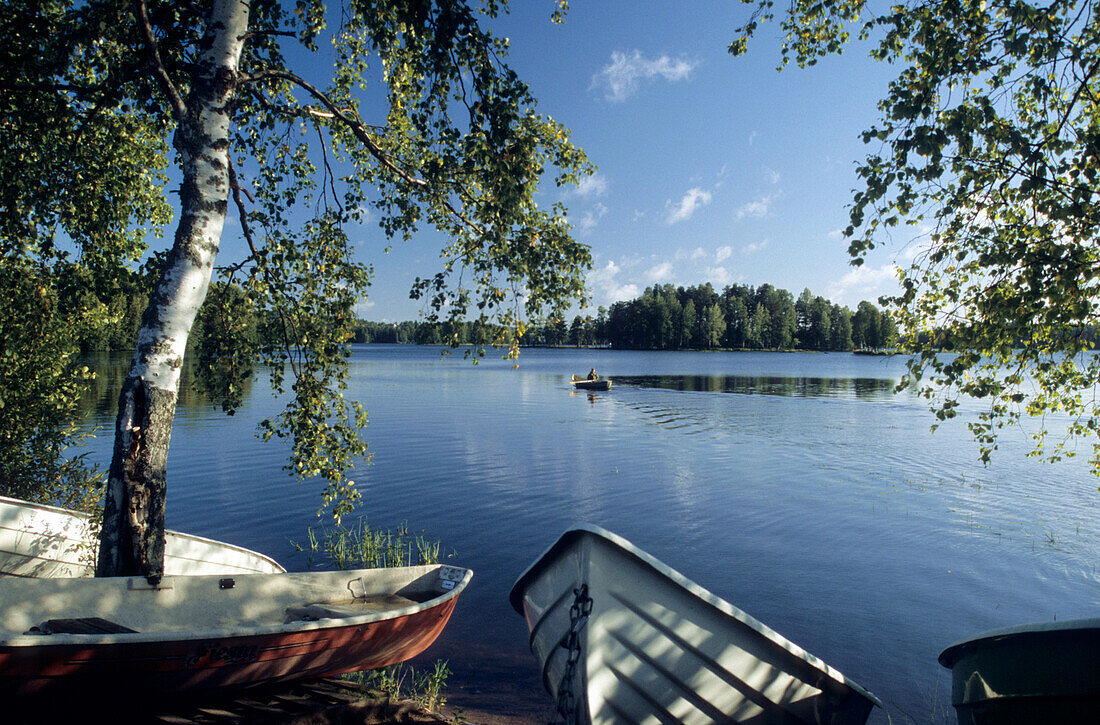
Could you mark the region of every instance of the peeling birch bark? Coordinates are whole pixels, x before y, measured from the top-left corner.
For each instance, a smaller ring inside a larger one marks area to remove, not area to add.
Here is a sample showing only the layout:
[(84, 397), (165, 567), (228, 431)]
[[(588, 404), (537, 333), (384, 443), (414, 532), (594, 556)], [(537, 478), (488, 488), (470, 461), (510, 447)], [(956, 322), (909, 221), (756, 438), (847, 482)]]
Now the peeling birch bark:
[(96, 576), (141, 575), (156, 584), (163, 574), (167, 457), (183, 361), (190, 330), (208, 289), (226, 215), (229, 191), (228, 156), (231, 107), (238, 79), (238, 67), (248, 24), (249, 4), (243, 0), (214, 0), (192, 79), (191, 87), (173, 141), (182, 158), (181, 214), (173, 245), (142, 320), (130, 372), (120, 395), (112, 463), (110, 468)]

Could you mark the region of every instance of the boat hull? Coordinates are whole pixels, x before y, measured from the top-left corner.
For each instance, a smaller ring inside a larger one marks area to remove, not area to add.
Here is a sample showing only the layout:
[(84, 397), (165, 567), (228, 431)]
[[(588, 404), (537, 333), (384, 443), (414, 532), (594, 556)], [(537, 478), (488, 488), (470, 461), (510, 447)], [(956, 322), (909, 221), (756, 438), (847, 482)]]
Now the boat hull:
[(605, 391), (610, 389), (612, 384), (610, 379), (601, 379), (591, 380), (574, 374), (571, 378), (571, 383), (576, 389), (593, 390), (601, 390)]
[[(8, 632), (0, 638), (0, 695), (26, 701), (49, 701), (76, 693), (97, 699), (137, 694), (154, 697), (256, 686), (376, 668), (404, 661), (422, 652), (437, 638), (451, 617), (458, 595), (473, 576), (465, 569), (438, 567), (218, 577), (166, 577), (159, 587), (149, 587), (141, 578), (12, 580), (3, 587), (0, 617)], [(71, 627), (51, 634), (31, 634), (30, 621), (39, 629)], [(75, 634), (74, 629), (96, 625), (104, 632)], [(177, 616), (182, 626), (171, 627)]]
[[(88, 515), (82, 512), (4, 497), (0, 497), (0, 576), (45, 578), (92, 577), (98, 542)], [(271, 558), (261, 553), (230, 544), (174, 531), (167, 531), (165, 541), (165, 575), (194, 575), (268, 573), (279, 573), (286, 570)]]
[(1100, 723), (1100, 679), (1096, 676), (1100, 663), (1100, 619), (1081, 619), (1021, 626), (987, 632), (951, 645), (939, 656), (939, 663), (952, 670), (952, 700), (960, 725), (1035, 723)]
[(148, 695), (165, 695), (270, 684), (282, 681), (310, 679), (381, 667), (402, 662), (424, 651), (441, 633), (455, 607), (455, 599), (437, 607), (410, 615), (370, 624), (327, 627), (311, 631), (162, 642), (119, 643), (87, 646), (63, 645), (26, 648), (0, 646), (0, 695), (19, 697), (38, 697), (79, 692), (84, 696), (117, 691), (122, 685)]
[[(559, 715), (581, 723), (708, 723), (718, 721), (765, 723), (863, 723), (879, 700), (852, 681), (732, 605), (702, 588), (616, 535), (593, 525), (569, 529), (516, 583), (511, 592), (511, 605), (528, 619), (531, 648), (542, 668), (544, 686), (559, 703)], [(562, 645), (576, 632), (576, 665), (570, 668), (570, 648)]]

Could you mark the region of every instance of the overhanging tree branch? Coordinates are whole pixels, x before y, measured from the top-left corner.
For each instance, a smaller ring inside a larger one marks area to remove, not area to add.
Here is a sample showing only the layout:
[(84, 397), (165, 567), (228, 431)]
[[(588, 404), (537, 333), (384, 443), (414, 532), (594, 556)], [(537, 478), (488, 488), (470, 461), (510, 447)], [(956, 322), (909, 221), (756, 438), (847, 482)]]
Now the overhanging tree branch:
[(149, 18), (145, 0), (135, 0), (135, 12), (141, 37), (145, 47), (148, 59), (148, 63), (167, 98), (177, 121), (183, 118), (187, 111), (185, 102), (173, 83), (162, 60), (154, 33)]
[[(262, 265), (261, 255), (252, 235), (248, 221), (248, 213), (241, 197), (242, 191), (247, 194), (247, 190), (243, 189), (239, 182), (234, 165), (230, 159), (228, 167), (229, 181), (232, 195), (240, 220), (244, 237), (251, 252), (251, 259)], [(295, 345), (291, 341), (299, 339), (294, 320), (288, 320), (284, 311), (279, 307), (278, 312), (284, 345), (295, 377), (300, 377), (300, 371), (292, 351)], [(273, 276), (266, 266), (262, 266), (262, 272), (268, 284), (275, 288)], [(295, 328), (293, 335), (287, 328)], [(246, 264), (247, 259), (240, 264)]]
[[(418, 178), (398, 167), (391, 157), (381, 148), (367, 130), (366, 126), (343, 111), (322, 91), (298, 76), (285, 70), (268, 69), (244, 77), (243, 82), (253, 82), (271, 78), (287, 81), (305, 90), (328, 109), (330, 113), (355, 135), (355, 136), (382, 165), (407, 183), (417, 186), (426, 187), (429, 182)], [(328, 118), (324, 113), (307, 107), (306, 112), (319, 118)]]

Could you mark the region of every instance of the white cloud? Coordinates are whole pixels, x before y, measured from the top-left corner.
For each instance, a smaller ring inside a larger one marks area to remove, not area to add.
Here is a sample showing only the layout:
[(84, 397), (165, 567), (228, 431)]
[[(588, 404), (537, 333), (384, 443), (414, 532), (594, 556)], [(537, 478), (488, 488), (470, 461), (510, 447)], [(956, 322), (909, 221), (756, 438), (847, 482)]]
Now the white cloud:
[(731, 256), (733, 251), (731, 246), (721, 246), (716, 251), (716, 262), (720, 263)]
[(359, 205), (353, 212), (353, 217), (361, 224), (367, 224), (376, 220), (372, 210), (368, 205)]
[(584, 197), (593, 196), (603, 196), (606, 192), (608, 188), (608, 182), (605, 176), (598, 173), (593, 174), (582, 178), (578, 183), (575, 193), (580, 196)]
[(764, 167), (764, 171), (766, 179), (772, 184), (775, 185), (779, 184), (781, 179), (780, 174), (776, 171), (768, 167)]
[(675, 207), (670, 200), (665, 206), (671, 207), (665, 223), (671, 225), (689, 219), (699, 207), (709, 204), (712, 198), (712, 193), (696, 186), (687, 191)]
[(839, 279), (830, 284), (827, 290), (827, 297), (841, 304), (853, 307), (863, 300), (876, 300), (879, 296), (896, 291), (897, 266), (892, 264), (876, 267), (865, 264), (858, 267), (853, 267)]
[(671, 263), (666, 261), (653, 266), (644, 273), (645, 278), (651, 282), (669, 281), (671, 277), (673, 268)]
[(597, 226), (598, 220), (604, 216), (609, 209), (601, 203), (597, 203), (592, 209), (585, 211), (577, 225), (582, 232), (589, 232)]
[(605, 266), (601, 268), (595, 268), (589, 274), (589, 278), (597, 283), (614, 278), (622, 270), (613, 260), (609, 260)]
[(651, 59), (644, 58), (640, 50), (635, 50), (630, 53), (612, 52), (610, 63), (593, 76), (590, 88), (603, 90), (606, 99), (615, 102), (623, 102), (637, 91), (641, 81), (651, 79), (659, 76), (671, 82), (687, 79), (697, 64), (684, 58), (673, 59), (666, 55)]
[(648, 260), (654, 260), (656, 255), (649, 255), (648, 257), (644, 256), (620, 257), (619, 262), (623, 268), (631, 268), (642, 264)]
[(704, 258), (707, 256), (707, 252), (700, 246), (690, 250), (678, 248), (675, 254), (675, 259), (680, 260), (689, 259), (687, 260), (696, 261)]
[(628, 301), (637, 298), (640, 294), (640, 288), (634, 284), (624, 284), (626, 285), (612, 287), (607, 292), (605, 297), (610, 304), (618, 301)]
[(733, 277), (727, 268), (720, 266), (706, 269), (706, 280), (717, 287), (721, 287), (729, 284), (733, 281)]
[(633, 213), (632, 221), (636, 222), (645, 217), (645, 213), (639, 210), (635, 210)]
[(618, 278), (621, 268), (612, 261), (608, 261), (605, 266), (593, 270), (588, 276), (588, 284), (597, 303), (609, 304), (619, 301), (624, 301), (636, 298), (640, 293), (639, 288), (636, 284), (619, 282)]
[(839, 240), (843, 238), (844, 233), (844, 229), (837, 229), (830, 231), (827, 235), (828, 239), (833, 240)]
[(741, 219), (747, 216), (758, 218), (766, 216), (769, 210), (770, 204), (775, 197), (768, 196), (757, 199), (743, 205), (736, 211), (736, 218)]
[(740, 249), (741, 254), (746, 255), (750, 255), (760, 251), (766, 247), (769, 241), (765, 240), (764, 241), (751, 243), (743, 246)]
[(921, 257), (929, 252), (933, 245), (932, 237), (933, 229), (930, 225), (922, 224), (917, 227), (917, 234), (903, 248), (900, 253), (901, 259), (910, 264), (919, 257)]

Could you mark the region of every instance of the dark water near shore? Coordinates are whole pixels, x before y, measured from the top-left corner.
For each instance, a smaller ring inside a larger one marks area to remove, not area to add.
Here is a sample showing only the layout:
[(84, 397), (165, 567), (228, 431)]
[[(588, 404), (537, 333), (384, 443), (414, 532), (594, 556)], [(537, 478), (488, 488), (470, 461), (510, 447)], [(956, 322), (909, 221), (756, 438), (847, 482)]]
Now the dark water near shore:
[[(960, 420), (929, 434), (930, 415), (921, 399), (891, 392), (904, 367), (903, 359), (832, 354), (714, 353), (524, 350), (518, 370), (493, 356), (474, 367), (457, 356), (441, 361), (437, 348), (373, 345), (354, 348), (350, 397), (363, 401), (372, 419), (366, 434), (374, 460), (353, 473), (363, 495), (361, 512), (373, 528), (409, 523), (410, 529), (442, 540), (454, 563), (474, 568), (475, 578), (440, 641), (421, 660), (447, 658), (454, 673), (447, 687), (453, 705), (544, 722), (551, 709), (528, 648), (524, 622), (506, 602), (514, 578), (573, 521), (589, 521), (613, 530), (841, 670), (883, 699), (894, 722), (952, 722), (949, 674), (935, 662), (939, 651), (954, 640), (989, 628), (1099, 614), (1100, 492), (1082, 460), (1050, 466), (1026, 458), (1027, 431), (1006, 431), (990, 468), (983, 468)], [(228, 418), (193, 394), (182, 394), (169, 461), (168, 526), (258, 549), (296, 570), (308, 565), (290, 542), (302, 540), (319, 504), (318, 485), (293, 483), (282, 471), (285, 449), (254, 438), (256, 422), (277, 410), (262, 378), (255, 382), (245, 409)], [(567, 380), (594, 367), (615, 381), (611, 392), (587, 394), (570, 391)], [(110, 382), (91, 405), (94, 420), (110, 431), (118, 383)], [(90, 442), (93, 458), (109, 460), (110, 434)], [(120, 381), (123, 362), (98, 361), (106, 381)]]

